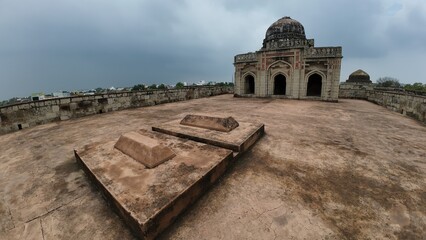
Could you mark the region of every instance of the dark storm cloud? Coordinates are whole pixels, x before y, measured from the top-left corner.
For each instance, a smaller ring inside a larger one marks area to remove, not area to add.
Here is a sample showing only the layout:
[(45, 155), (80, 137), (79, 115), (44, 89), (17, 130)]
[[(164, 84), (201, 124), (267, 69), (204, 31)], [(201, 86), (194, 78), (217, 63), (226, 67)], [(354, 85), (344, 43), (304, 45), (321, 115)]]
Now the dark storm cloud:
[[(394, 0), (334, 1), (282, 1), (192, 0), (170, 1), (162, 0), (150, 1), (130, 0), (113, 2), (97, 0), (65, 0), (61, 1), (47, 0), (30, 1), (2, 0), (0, 4), (0, 100), (19, 95), (23, 96), (39, 91), (49, 92), (53, 91), (115, 86), (130, 86), (140, 83), (175, 83), (179, 81), (231, 81), (233, 70), (232, 61), (235, 54), (258, 50), (261, 46), (266, 29), (280, 17), (288, 15), (304, 24), (308, 38), (314, 38), (317, 46), (342, 45), (344, 50), (344, 64), (352, 59), (381, 59), (385, 62), (394, 50), (403, 45), (406, 51), (424, 49), (425, 31), (420, 30), (425, 24), (425, 4), (420, 0), (414, 0), (409, 3)], [(344, 71), (353, 67), (344, 65)]]

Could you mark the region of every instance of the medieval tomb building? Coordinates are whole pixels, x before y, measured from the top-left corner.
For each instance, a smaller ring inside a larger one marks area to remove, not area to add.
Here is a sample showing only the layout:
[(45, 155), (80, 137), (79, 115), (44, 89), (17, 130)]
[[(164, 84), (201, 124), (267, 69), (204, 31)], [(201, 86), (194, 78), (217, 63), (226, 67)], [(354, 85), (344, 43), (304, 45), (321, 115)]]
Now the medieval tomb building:
[(263, 45), (259, 51), (236, 55), (234, 59), (235, 73), (235, 87), (234, 91), (236, 96), (253, 97), (275, 97), (297, 99), (309, 99), (329, 101), (337, 101), (338, 97), (342, 54), (342, 47), (314, 47), (314, 39), (306, 39), (304, 28), (301, 23), (288, 17), (283, 17), (271, 25), (267, 30)]

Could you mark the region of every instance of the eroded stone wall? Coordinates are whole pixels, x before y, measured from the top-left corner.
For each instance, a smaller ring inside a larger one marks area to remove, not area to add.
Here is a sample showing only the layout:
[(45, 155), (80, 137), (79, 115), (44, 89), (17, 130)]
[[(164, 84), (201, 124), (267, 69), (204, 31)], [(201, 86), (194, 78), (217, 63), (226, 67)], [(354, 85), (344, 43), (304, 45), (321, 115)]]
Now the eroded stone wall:
[(374, 89), (372, 84), (358, 83), (341, 83), (339, 91), (339, 98), (363, 99), (377, 104), (385, 107), (391, 110), (413, 118), (418, 120), (426, 124), (426, 96), (414, 95), (413, 93), (405, 92), (388, 91), (379, 89)]
[(390, 92), (378, 90), (371, 91), (367, 91), (366, 95), (366, 99), (369, 101), (385, 107), (399, 113), (403, 114), (418, 120), (426, 124), (426, 96), (422, 96), (410, 94), (411, 93)]
[(201, 98), (233, 92), (233, 87), (206, 86), (200, 87), (189, 87), (181, 89), (163, 90), (155, 90), (135, 92), (125, 92), (73, 97), (50, 99), (25, 103), (2, 107), (0, 109), (0, 134), (4, 134), (25, 128), (46, 123), (102, 113), (132, 108), (155, 105), (165, 103)]
[(374, 84), (362, 83), (356, 83), (344, 82), (346, 83), (341, 83), (339, 87), (339, 98), (361, 99), (366, 99), (367, 94), (366, 96), (367, 91), (369, 91), (374, 90), (373, 85)]

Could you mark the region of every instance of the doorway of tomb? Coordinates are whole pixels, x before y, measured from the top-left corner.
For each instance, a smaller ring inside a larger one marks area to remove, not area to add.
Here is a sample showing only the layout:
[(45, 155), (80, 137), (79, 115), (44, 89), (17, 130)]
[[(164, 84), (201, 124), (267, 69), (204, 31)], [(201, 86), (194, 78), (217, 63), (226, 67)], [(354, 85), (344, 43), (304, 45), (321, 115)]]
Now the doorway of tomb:
[(286, 93), (286, 77), (284, 75), (280, 74), (279, 74), (274, 77), (274, 95), (285, 95)]
[(315, 73), (308, 77), (307, 91), (307, 96), (321, 96), (322, 84), (322, 77), (318, 74)]
[(255, 81), (253, 76), (251, 75), (247, 75), (245, 78), (245, 94), (254, 94), (255, 92)]

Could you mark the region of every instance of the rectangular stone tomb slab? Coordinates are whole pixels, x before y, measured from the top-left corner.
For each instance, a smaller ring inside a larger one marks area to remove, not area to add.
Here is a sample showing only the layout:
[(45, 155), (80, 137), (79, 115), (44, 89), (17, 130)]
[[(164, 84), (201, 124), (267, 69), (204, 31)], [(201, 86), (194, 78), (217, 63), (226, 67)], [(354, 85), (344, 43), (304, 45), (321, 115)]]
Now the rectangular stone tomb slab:
[(181, 120), (180, 124), (190, 126), (203, 128), (213, 130), (225, 132), (229, 132), (239, 126), (238, 122), (233, 118), (231, 117), (222, 118), (220, 117), (215, 117), (199, 115), (195, 115), (190, 114), (186, 116)]
[(176, 120), (168, 122), (152, 127), (153, 132), (154, 131), (165, 133), (171, 135), (188, 139), (230, 149), (236, 152), (244, 152), (260, 138), (264, 133), (264, 124), (258, 123), (254, 123), (240, 122), (238, 127), (229, 132), (224, 132), (190, 126), (187, 126), (180, 124), (180, 120)]
[(79, 150), (75, 150), (76, 159), (88, 176), (101, 191), (107, 200), (132, 230), (139, 239), (153, 239), (173, 222), (175, 218), (189, 206), (222, 175), (233, 158), (233, 154), (230, 150), (154, 132), (141, 130), (137, 132), (144, 136), (155, 140), (171, 149), (177, 155), (152, 169), (147, 168), (142, 164), (114, 147), (116, 141), (109, 141), (90, 144)]

